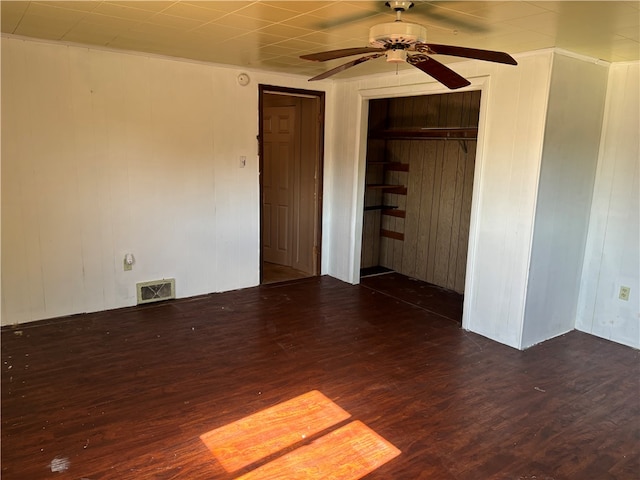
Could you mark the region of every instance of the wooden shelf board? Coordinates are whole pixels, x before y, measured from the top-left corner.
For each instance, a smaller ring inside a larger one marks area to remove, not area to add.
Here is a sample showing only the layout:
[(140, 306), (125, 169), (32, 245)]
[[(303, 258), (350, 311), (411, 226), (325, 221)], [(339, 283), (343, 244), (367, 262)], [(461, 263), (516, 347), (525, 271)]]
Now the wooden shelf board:
[(383, 193), (391, 194), (406, 195), (407, 195), (407, 188), (403, 186), (392, 186), (394, 187), (385, 189)]
[(380, 190), (385, 190), (403, 188), (407, 188), (402, 185), (398, 185), (378, 184), (369, 184), (365, 186), (367, 189)]
[(477, 137), (477, 128), (473, 127), (462, 127), (460, 128), (423, 128), (401, 129), (387, 130), (372, 132), (372, 136), (379, 138), (392, 139), (460, 139), (475, 140)]
[(364, 209), (365, 211), (382, 210), (390, 210), (399, 208), (397, 206), (385, 205), (373, 205), (371, 206), (365, 206)]
[(400, 218), (405, 218), (406, 216), (406, 212), (405, 210), (395, 209), (382, 209), (381, 213), (384, 215), (397, 217)]
[(390, 238), (402, 241), (404, 241), (404, 234), (402, 233), (392, 231), (384, 229), (380, 229), (380, 235), (384, 237)]

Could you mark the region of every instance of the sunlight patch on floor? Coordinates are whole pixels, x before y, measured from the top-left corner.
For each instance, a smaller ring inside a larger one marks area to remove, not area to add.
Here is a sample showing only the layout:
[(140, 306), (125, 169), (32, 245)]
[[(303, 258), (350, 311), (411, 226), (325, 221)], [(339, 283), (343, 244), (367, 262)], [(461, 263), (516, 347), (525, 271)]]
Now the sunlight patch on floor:
[[(348, 419), (351, 415), (318, 391), (312, 391), (203, 434), (200, 438), (227, 472), (237, 471), (284, 450)], [(331, 471), (331, 478), (342, 480), (357, 480), (399, 455), (400, 451), (360, 421), (353, 421), (289, 452), (239, 477), (238, 480), (254, 480), (280, 478), (295, 479), (307, 479), (326, 478)]]

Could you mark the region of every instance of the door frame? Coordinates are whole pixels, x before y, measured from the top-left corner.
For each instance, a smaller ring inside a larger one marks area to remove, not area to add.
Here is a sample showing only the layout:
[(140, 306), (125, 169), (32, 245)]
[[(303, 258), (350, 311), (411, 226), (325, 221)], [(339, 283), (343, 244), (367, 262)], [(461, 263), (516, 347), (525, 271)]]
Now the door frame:
[(322, 243), (322, 217), (323, 195), (324, 153), (325, 107), (325, 92), (269, 85), (259, 84), (258, 89), (259, 93), (258, 104), (259, 111), (258, 155), (259, 180), (260, 226), (259, 283), (263, 284), (263, 252), (262, 239), (264, 223), (262, 201), (263, 203), (263, 173), (264, 169), (263, 142), (263, 129), (264, 95), (273, 94), (286, 96), (311, 98), (316, 100), (318, 105), (317, 132), (317, 139), (318, 143), (316, 171), (317, 176), (315, 184), (316, 188), (315, 206), (316, 218), (314, 219), (315, 231), (313, 238), (314, 243), (313, 276), (319, 276), (321, 269)]
[[(485, 165), (485, 126), (487, 122), (488, 103), (490, 96), (490, 78), (487, 74), (471, 78), (471, 85), (456, 91), (460, 92), (472, 90), (481, 90), (481, 95), (472, 197), (469, 233), (463, 306), (462, 329), (472, 330), (470, 314), (473, 305), (476, 300), (475, 296), (477, 277), (475, 271), (475, 265), (477, 261), (478, 236), (480, 213), (479, 206), (481, 202), (483, 172)], [(373, 88), (360, 91), (359, 122), (358, 176), (355, 188), (357, 195), (354, 223), (355, 231), (354, 241), (352, 245), (351, 283), (359, 284), (362, 240), (362, 220), (364, 212), (364, 200), (366, 160), (366, 141), (367, 137), (369, 100), (373, 99), (451, 93), (447, 88), (437, 82), (417, 85), (413, 84), (407, 84)]]

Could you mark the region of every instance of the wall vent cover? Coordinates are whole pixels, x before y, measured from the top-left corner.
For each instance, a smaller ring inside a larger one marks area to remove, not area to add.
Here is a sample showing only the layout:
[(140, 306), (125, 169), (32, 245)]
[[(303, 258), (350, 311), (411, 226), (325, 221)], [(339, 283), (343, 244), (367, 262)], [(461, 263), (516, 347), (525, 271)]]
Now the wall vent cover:
[(175, 298), (175, 279), (165, 279), (159, 280), (138, 283), (136, 284), (137, 290), (137, 304), (143, 304), (166, 300)]

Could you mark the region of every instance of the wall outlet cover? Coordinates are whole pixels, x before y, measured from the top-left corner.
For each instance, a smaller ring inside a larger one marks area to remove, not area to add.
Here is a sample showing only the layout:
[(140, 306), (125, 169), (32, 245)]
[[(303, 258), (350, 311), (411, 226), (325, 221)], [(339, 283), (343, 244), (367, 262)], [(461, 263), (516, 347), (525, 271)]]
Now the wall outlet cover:
[(630, 287), (625, 286), (621, 286), (619, 292), (619, 299), (626, 301), (628, 301), (630, 296)]

